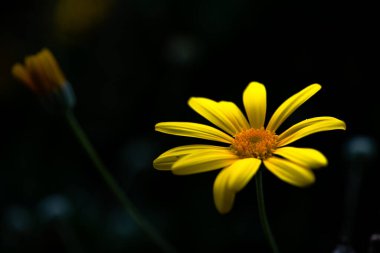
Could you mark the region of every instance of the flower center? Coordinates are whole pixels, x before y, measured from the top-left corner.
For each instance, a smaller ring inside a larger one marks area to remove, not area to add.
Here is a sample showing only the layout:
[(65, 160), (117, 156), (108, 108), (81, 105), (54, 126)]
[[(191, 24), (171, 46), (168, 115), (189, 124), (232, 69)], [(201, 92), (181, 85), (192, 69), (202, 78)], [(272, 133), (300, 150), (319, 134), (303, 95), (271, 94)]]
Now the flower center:
[(276, 149), (278, 136), (274, 133), (270, 131), (263, 129), (264, 128), (259, 129), (255, 129), (251, 128), (252, 129), (245, 130), (235, 135), (235, 139), (233, 141), (231, 145), (231, 150), (241, 158), (245, 158), (252, 157), (262, 159), (266, 159), (271, 156), (274, 150)]

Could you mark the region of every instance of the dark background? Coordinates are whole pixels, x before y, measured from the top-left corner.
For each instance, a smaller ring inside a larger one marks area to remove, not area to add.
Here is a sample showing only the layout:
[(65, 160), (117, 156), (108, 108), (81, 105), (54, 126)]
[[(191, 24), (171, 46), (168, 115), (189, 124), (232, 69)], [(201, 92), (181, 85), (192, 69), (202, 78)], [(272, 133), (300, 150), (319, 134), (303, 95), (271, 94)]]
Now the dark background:
[[(229, 215), (219, 215), (213, 204), (212, 185), (218, 171), (183, 177), (154, 170), (151, 162), (166, 149), (195, 142), (188, 138), (165, 135), (154, 131), (154, 125), (161, 121), (182, 121), (207, 122), (186, 105), (190, 96), (201, 96), (213, 99), (234, 101), (241, 107), (243, 90), (251, 80), (265, 83), (268, 94), (268, 117), (287, 98), (312, 83), (320, 83), (323, 89), (303, 105), (285, 122), (283, 128), (306, 118), (317, 116), (334, 116), (347, 122), (347, 130), (318, 133), (296, 142), (296, 146), (313, 147), (323, 152), (329, 159), (329, 167), (316, 171), (317, 183), (306, 189), (300, 189), (282, 182), (268, 172), (264, 172), (264, 186), (268, 216), (281, 252), (330, 253), (341, 241), (341, 228), (345, 222), (345, 210), (357, 211), (350, 221), (352, 225), (351, 246), (359, 253), (369, 252), (370, 235), (380, 233), (379, 172), (376, 149), (372, 148), (360, 158), (347, 152), (347, 143), (361, 135), (376, 144), (379, 138), (378, 51), (376, 8), (364, 2), (285, 1), (243, 0), (232, 1), (118, 0), (81, 0), (35, 1), (7, 1), (0, 9), (0, 197), (0, 252), (161, 252), (123, 211), (120, 204), (108, 189), (66, 124), (59, 116), (48, 112), (34, 95), (11, 76), (10, 71), (13, 64), (45, 47), (53, 52), (76, 93), (77, 103), (74, 112), (105, 164), (143, 215), (181, 252), (269, 252), (258, 218), (255, 185), (253, 181), (237, 195), (235, 206)], [(345, 206), (346, 189), (352, 189), (359, 197), (357, 205)], [(351, 170), (355, 171), (354, 179), (362, 179), (360, 187), (356, 190), (354, 182), (346, 183)]]

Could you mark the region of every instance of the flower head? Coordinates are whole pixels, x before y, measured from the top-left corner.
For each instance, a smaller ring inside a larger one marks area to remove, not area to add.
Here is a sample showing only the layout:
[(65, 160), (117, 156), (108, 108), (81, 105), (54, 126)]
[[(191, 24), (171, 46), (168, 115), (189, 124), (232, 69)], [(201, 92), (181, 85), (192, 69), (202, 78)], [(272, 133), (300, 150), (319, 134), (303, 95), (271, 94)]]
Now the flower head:
[(56, 59), (49, 49), (44, 48), (41, 51), (34, 55), (26, 56), (24, 65), (17, 63), (12, 67), (12, 75), (39, 96), (49, 98), (54, 101), (69, 107), (73, 106), (75, 102), (74, 94), (69, 83), (66, 79)]
[(303, 137), (319, 132), (333, 130), (345, 130), (346, 126), (343, 121), (329, 116), (316, 117), (304, 120), (292, 126), (280, 134), (276, 132), (280, 125), (300, 106), (322, 88), (319, 84), (312, 84), (292, 96), (280, 105), (269, 120), (265, 128), (266, 108), (266, 90), (263, 84), (256, 82), (251, 82), (243, 93), (243, 102), (247, 118), (243, 113), (234, 103), (226, 101), (217, 102), (207, 98), (191, 97), (188, 103), (191, 108), (215, 125), (217, 128), (202, 124), (189, 122), (163, 122), (156, 124), (155, 130), (161, 132), (174, 135), (184, 136), (220, 142), (226, 144), (222, 146), (205, 144), (197, 144), (181, 146), (168, 150), (155, 159), (153, 163), (154, 167), (159, 170), (169, 170), (178, 175), (185, 175), (221, 169), (216, 178), (213, 189), (215, 206), (220, 213), (228, 213), (233, 206), (236, 193), (243, 189), (257, 172), (261, 164), (280, 179), (294, 186), (304, 187), (314, 183), (315, 177), (312, 169), (320, 168), (327, 165), (328, 161), (322, 153), (315, 149), (295, 147), (288, 145)]

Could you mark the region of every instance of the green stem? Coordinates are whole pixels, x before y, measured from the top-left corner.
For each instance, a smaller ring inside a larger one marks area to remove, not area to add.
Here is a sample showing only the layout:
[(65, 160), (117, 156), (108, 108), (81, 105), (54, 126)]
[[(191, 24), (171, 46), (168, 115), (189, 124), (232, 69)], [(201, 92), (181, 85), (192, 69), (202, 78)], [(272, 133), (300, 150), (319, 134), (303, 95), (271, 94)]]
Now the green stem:
[(145, 232), (163, 251), (168, 253), (172, 253), (176, 252), (172, 245), (167, 242), (164, 239), (153, 226), (148, 223), (138, 211), (131, 201), (126, 195), (113, 177), (108, 171), (106, 167), (100, 159), (97, 153), (91, 144), (83, 130), (73, 114), (72, 111), (69, 110), (65, 112), (65, 117), (69, 125), (82, 146), (92, 161), (95, 167), (101, 175), (107, 185), (110, 189), (115, 195), (122, 205), (126, 212), (141, 228)]
[(271, 231), (267, 217), (265, 209), (264, 197), (263, 190), (262, 173), (262, 169), (260, 168), (255, 176), (256, 182), (256, 190), (257, 194), (258, 206), (260, 221), (264, 231), (264, 233), (267, 239), (269, 244), (272, 249), (273, 253), (279, 253), (279, 252), (278, 248)]

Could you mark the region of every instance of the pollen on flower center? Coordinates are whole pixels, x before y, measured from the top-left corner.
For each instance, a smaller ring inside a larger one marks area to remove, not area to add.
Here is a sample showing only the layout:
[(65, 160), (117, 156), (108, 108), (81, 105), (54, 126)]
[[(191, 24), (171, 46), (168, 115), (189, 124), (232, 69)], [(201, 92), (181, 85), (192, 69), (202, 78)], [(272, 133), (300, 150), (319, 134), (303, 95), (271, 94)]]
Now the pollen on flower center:
[(231, 150), (235, 153), (242, 158), (252, 157), (262, 159), (266, 159), (271, 156), (273, 152), (277, 146), (277, 142), (278, 136), (272, 132), (264, 129), (263, 128), (259, 129), (255, 129), (251, 128), (252, 129), (245, 130), (235, 135), (235, 137), (231, 145)]

